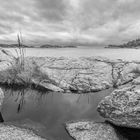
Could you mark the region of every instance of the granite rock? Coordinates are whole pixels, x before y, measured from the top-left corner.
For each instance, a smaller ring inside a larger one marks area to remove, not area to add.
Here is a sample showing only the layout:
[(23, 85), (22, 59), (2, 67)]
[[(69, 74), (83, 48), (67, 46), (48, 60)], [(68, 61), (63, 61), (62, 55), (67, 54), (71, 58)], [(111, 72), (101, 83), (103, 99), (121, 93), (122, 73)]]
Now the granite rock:
[(43, 138), (42, 138), (34, 133), (33, 131), (28, 129), (17, 127), (13, 125), (2, 124), (1, 122), (0, 127), (0, 139), (3, 140), (47, 140)]
[(131, 87), (122, 88), (124, 89), (119, 89), (114, 91), (108, 96), (100, 102), (97, 108), (98, 111), (100, 115), (106, 119), (108, 121), (116, 125), (121, 126), (133, 128), (140, 128), (140, 89), (134, 86), (129, 86)]
[(66, 124), (66, 128), (67, 130), (70, 135), (71, 136), (76, 140), (120, 140), (120, 136), (117, 134), (115, 130), (110, 124), (106, 123), (98, 123), (90, 121), (80, 121), (78, 122), (74, 122), (68, 123)]

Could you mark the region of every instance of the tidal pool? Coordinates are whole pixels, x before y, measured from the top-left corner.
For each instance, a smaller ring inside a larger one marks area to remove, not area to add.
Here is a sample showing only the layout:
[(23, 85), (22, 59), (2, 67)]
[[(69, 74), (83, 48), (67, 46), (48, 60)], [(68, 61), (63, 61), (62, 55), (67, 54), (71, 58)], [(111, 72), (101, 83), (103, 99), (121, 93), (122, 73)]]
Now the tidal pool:
[(9, 89), (4, 89), (5, 94), (6, 96), (2, 109), (2, 114), (5, 122), (11, 123), (16, 125), (18, 126), (22, 126), (34, 129), (40, 135), (46, 138), (48, 138), (54, 140), (72, 140), (72, 139), (67, 133), (64, 126), (66, 121), (67, 122), (73, 120), (81, 120), (85, 119), (92, 120), (99, 122), (100, 121), (101, 122), (105, 120), (101, 117), (100, 117), (96, 110), (98, 103), (106, 96), (111, 93), (112, 89), (106, 90), (100, 92), (87, 94), (71, 94), (65, 93), (67, 94), (55, 93), (41, 93), (37, 91), (29, 89), (23, 89), (14, 91)]

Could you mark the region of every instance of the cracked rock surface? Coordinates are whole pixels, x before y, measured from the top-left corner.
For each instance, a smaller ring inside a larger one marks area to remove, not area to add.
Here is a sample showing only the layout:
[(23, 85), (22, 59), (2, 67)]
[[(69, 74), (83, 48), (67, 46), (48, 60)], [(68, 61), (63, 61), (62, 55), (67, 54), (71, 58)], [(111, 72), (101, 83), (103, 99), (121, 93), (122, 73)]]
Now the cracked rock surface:
[(90, 57), (70, 58), (62, 57), (58, 58), (52, 57), (46, 57), (42, 58), (31, 57), (33, 58), (28, 58), (26, 59), (29, 64), (33, 64), (33, 61), (40, 66), (40, 70), (48, 75), (50, 79), (54, 80), (57, 84), (56, 85), (61, 89), (65, 91), (76, 92), (81, 92), (83, 93), (100, 91), (104, 89), (111, 88), (114, 84), (118, 86), (124, 84), (133, 80), (135, 74), (131, 73), (132, 68), (133, 69), (138, 66), (140, 65), (132, 62), (127, 62), (120, 60), (110, 60), (105, 58), (99, 57)]

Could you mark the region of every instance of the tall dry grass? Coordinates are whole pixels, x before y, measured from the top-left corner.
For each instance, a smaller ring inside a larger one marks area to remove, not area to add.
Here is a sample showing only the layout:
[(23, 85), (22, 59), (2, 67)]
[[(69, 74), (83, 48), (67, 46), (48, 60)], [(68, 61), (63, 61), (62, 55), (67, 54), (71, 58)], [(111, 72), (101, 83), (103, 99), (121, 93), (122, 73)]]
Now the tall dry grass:
[(54, 80), (50, 79), (47, 73), (42, 72), (39, 65), (34, 61), (33, 60), (30, 62), (26, 59), (25, 54), (25, 49), (23, 44), (22, 43), (22, 39), (21, 34), (18, 34), (17, 37), (17, 41), (18, 45), (17, 46), (19, 47), (15, 48), (15, 49), (17, 56), (15, 58), (15, 62), (13, 63), (11, 63), (11, 67), (0, 73), (0, 83), (11, 85), (18, 85), (31, 86), (33, 84), (37, 85), (35, 87), (39, 86), (40, 84), (40, 83), (44, 82), (49, 83), (56, 84), (56, 82)]

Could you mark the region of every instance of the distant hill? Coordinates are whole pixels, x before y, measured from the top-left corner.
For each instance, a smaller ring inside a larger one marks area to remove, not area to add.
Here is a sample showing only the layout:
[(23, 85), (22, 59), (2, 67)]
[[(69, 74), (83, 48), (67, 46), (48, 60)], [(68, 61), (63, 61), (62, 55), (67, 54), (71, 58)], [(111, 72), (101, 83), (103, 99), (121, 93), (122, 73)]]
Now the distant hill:
[[(25, 45), (23, 43), (21, 47), (26, 48), (76, 48), (76, 46), (68, 45), (53, 45), (47, 44), (39, 46), (40, 47), (31, 46)], [(18, 44), (0, 44), (0, 47), (5, 48), (17, 48), (18, 46)]]
[(76, 46), (68, 45), (54, 45), (46, 44), (39, 47), (42, 48), (76, 48)]
[[(0, 44), (0, 47), (5, 48), (17, 48), (18, 46), (18, 44)], [(22, 44), (21, 47), (26, 48), (32, 48), (32, 46), (29, 46)]]
[(140, 39), (135, 39), (137, 40), (133, 40), (123, 44), (119, 45), (109, 45), (106, 47), (104, 48), (140, 48)]

